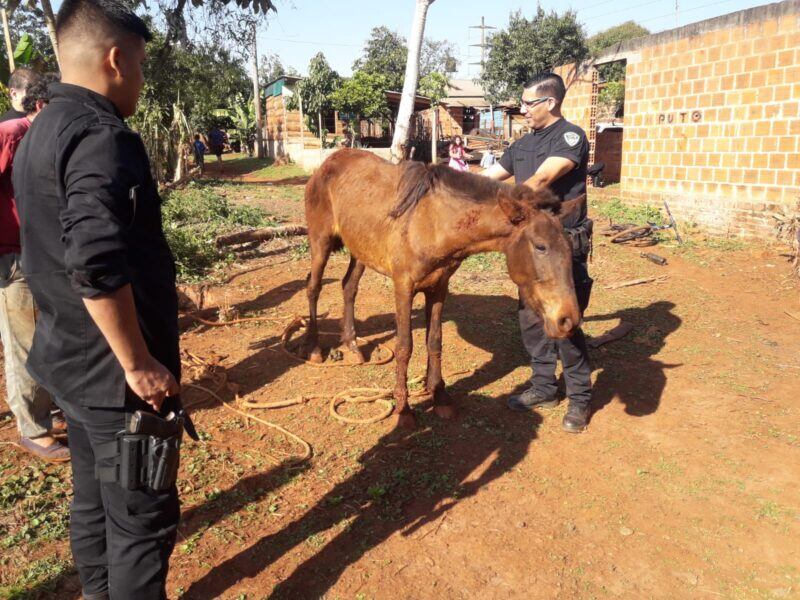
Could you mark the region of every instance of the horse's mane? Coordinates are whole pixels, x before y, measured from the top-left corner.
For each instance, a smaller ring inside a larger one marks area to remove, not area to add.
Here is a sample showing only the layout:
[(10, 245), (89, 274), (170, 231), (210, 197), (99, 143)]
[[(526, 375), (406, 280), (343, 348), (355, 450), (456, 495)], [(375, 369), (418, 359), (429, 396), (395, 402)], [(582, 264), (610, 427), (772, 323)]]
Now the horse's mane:
[(560, 207), (560, 199), (547, 189), (535, 190), (523, 185), (511, 185), (499, 182), (475, 173), (459, 172), (445, 165), (432, 165), (414, 161), (408, 161), (399, 166), (402, 170), (398, 184), (397, 193), (398, 202), (389, 214), (393, 218), (397, 218), (416, 207), (425, 195), (438, 189), (446, 190), (453, 196), (469, 201), (481, 203), (495, 201), (498, 191), (503, 191), (516, 200), (530, 203), (535, 208), (550, 210), (557, 213)]

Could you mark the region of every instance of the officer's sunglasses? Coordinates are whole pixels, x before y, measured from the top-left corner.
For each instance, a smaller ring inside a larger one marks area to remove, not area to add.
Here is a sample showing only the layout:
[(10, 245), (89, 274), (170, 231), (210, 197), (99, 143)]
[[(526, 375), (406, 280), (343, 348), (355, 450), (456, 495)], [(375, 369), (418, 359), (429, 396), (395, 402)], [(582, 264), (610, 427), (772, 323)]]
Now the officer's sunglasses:
[(527, 108), (531, 108), (539, 104), (548, 100), (552, 99), (552, 97), (539, 97), (541, 98), (536, 98), (532, 100), (526, 100), (521, 98), (520, 100), (521, 104), (525, 105)]

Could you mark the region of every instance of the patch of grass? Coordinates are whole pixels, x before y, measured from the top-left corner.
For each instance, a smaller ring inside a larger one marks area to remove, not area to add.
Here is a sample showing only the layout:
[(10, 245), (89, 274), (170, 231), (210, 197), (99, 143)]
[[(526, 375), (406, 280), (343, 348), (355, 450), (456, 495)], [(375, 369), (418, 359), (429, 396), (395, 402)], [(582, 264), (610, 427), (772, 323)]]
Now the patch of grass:
[(490, 252), (488, 253), (482, 253), (473, 255), (464, 260), (461, 267), (469, 271), (505, 271), (505, 256), (499, 252)]
[(301, 242), (291, 247), (291, 256), (293, 260), (300, 260), (305, 258), (309, 256), (310, 250), (310, 246), (307, 237), (303, 237)]
[(13, 584), (6, 586), (0, 586), (0, 597), (10, 600), (32, 600), (47, 592), (54, 592), (60, 580), (75, 571), (72, 564), (57, 557), (49, 557), (31, 563), (29, 567), (20, 575), (16, 579)]
[(17, 474), (7, 477), (0, 482), (0, 528), (3, 536), (0, 540), (0, 548), (11, 548), (23, 543), (34, 543), (65, 538), (68, 531), (69, 508), (68, 495), (69, 485), (60, 478), (57, 470), (41, 470), (36, 467), (26, 467)]
[(609, 200), (601, 202), (593, 202), (591, 205), (595, 212), (610, 219), (615, 223), (632, 223), (643, 225), (650, 223), (661, 225), (665, 223), (665, 219), (660, 209), (654, 206), (643, 204), (628, 205), (623, 203), (619, 198), (613, 198)]
[(298, 165), (293, 163), (277, 166), (275, 167), (273, 158), (266, 158), (262, 159), (240, 155), (232, 155), (230, 154), (223, 157), (223, 166), (225, 175), (241, 175), (246, 174), (251, 177), (261, 179), (278, 180), (288, 178), (307, 176), (307, 173)]
[(757, 513), (757, 518), (769, 520), (773, 522), (781, 522), (785, 518), (791, 516), (792, 511), (780, 506), (779, 504), (771, 500), (764, 501), (761, 501), (759, 509)]
[(174, 255), (179, 279), (186, 281), (198, 280), (209, 275), (211, 271), (230, 262), (233, 258), (230, 252), (224, 249), (218, 249), (214, 243), (215, 238), (224, 233), (243, 227), (262, 227), (275, 225), (276, 221), (262, 210), (256, 207), (234, 205), (207, 185), (192, 182), (183, 189), (170, 191), (164, 194), (164, 203), (162, 207), (162, 215), (166, 237)]

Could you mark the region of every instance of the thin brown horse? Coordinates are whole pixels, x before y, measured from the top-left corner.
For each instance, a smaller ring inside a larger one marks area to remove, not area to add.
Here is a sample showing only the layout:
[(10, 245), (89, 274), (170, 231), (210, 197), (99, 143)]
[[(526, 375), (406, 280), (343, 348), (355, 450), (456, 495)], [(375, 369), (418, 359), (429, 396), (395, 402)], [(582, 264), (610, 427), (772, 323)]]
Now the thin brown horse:
[(343, 282), (344, 306), (341, 343), (363, 362), (356, 340), (354, 305), (359, 282), (366, 266), (394, 280), (397, 334), (396, 357), (395, 413), (400, 424), (413, 427), (416, 421), (408, 405), (407, 370), (412, 350), (411, 317), (413, 296), (418, 292), (425, 293), (428, 349), (426, 388), (433, 396), (435, 413), (446, 419), (456, 415), (441, 374), (441, 317), (450, 278), (467, 256), (488, 251), (502, 251), (506, 256), (509, 275), (519, 287), (522, 298), (542, 316), (548, 336), (562, 338), (570, 335), (581, 319), (571, 274), (571, 249), (559, 219), (576, 210), (586, 197), (562, 203), (548, 191), (494, 182), (480, 175), (459, 173), (447, 167), (408, 162), (396, 166), (363, 150), (343, 149), (328, 158), (309, 180), (304, 196), (312, 263), (307, 285), (310, 319), (306, 341), (311, 361), (323, 361), (317, 331), (317, 306), (323, 273), (331, 251), (344, 244), (352, 256)]

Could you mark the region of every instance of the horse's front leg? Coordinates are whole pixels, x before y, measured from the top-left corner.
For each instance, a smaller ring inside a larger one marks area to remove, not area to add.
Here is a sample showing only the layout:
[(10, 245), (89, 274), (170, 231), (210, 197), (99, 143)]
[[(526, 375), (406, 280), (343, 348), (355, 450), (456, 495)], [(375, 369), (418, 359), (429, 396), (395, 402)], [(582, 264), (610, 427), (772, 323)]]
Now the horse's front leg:
[(456, 416), (457, 411), (452, 399), (445, 389), (445, 383), (442, 376), (441, 362), (442, 352), (442, 314), (443, 306), (448, 290), (448, 284), (446, 279), (438, 284), (436, 288), (425, 292), (426, 304), (426, 318), (427, 324), (426, 337), (428, 357), (427, 362), (426, 390), (433, 395), (434, 411), (440, 418), (451, 419)]
[(411, 328), (411, 314), (413, 298), (413, 285), (404, 282), (400, 283), (395, 280), (396, 321), (397, 339), (395, 352), (396, 356), (396, 380), (394, 396), (396, 402), (395, 411), (398, 425), (408, 428), (416, 428), (416, 419), (408, 404), (407, 374), (409, 361), (412, 353), (413, 344)]

